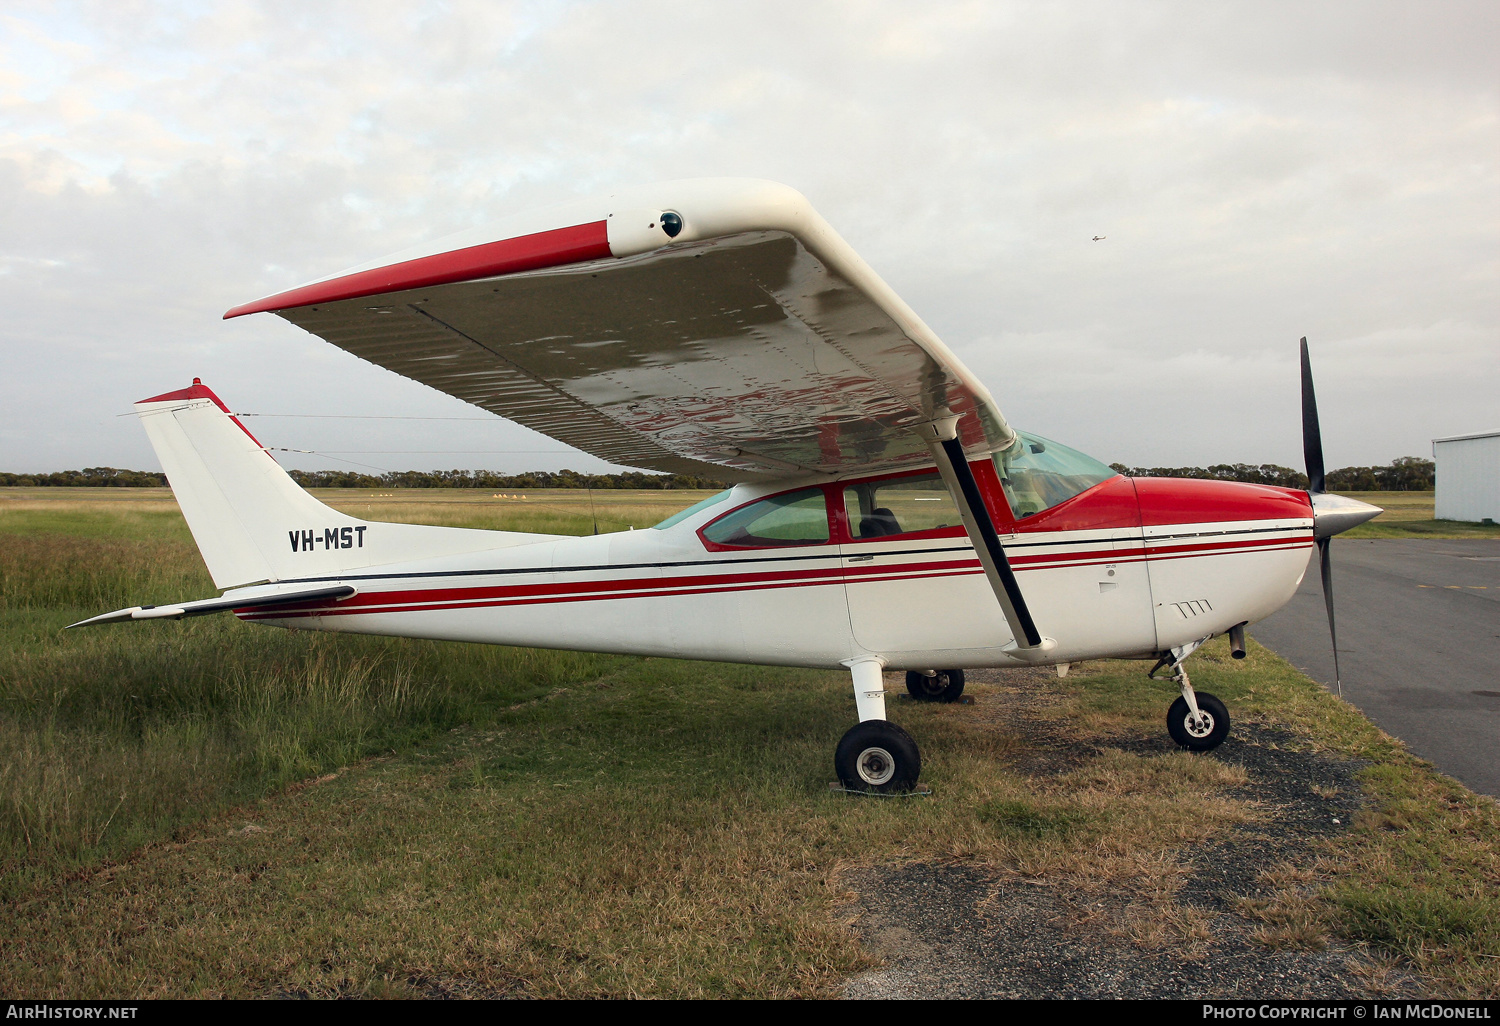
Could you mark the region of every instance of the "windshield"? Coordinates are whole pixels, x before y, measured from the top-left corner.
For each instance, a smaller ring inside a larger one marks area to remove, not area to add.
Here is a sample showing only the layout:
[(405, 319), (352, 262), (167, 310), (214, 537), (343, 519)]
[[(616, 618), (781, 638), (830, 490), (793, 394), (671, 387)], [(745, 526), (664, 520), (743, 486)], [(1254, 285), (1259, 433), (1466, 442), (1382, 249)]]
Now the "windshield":
[(1016, 443), (994, 457), (995, 466), (1014, 516), (1018, 519), (1031, 516), (1053, 507), (1097, 484), (1116, 476), (1116, 472), (1106, 465), (1077, 451), (1040, 437), (1018, 432)]
[(696, 514), (727, 499), (730, 494), (730, 490), (724, 490), (701, 501), (681, 511), (653, 526), (652, 529), (663, 530), (673, 527)]

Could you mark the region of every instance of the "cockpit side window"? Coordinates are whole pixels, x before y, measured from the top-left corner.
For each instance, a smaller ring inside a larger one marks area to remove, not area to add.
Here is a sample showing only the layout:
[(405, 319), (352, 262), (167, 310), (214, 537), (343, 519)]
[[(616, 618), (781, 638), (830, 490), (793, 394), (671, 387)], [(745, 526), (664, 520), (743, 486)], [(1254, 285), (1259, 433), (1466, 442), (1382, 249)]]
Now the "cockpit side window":
[(710, 523), (700, 533), (705, 540), (717, 545), (737, 547), (763, 547), (826, 544), (830, 539), (826, 494), (822, 488), (810, 488), (774, 496), (742, 507)]
[(1047, 510), (1116, 475), (1114, 470), (1094, 459), (1074, 450), (1038, 436), (1018, 432), (1015, 444), (994, 456), (994, 464), (1013, 514), (1019, 520)]
[(849, 534), (856, 540), (865, 540), (944, 528), (962, 526), (958, 510), (946, 486), (938, 474), (928, 474), (858, 483), (845, 486), (843, 496), (849, 523)]

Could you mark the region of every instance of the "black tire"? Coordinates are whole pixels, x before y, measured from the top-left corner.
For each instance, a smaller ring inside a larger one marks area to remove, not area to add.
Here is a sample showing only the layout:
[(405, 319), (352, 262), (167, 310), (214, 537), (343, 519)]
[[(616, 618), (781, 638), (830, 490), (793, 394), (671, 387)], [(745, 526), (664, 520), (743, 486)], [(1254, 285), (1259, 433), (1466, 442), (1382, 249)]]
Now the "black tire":
[(963, 670), (938, 670), (933, 678), (916, 671), (908, 671), (906, 675), (906, 687), (912, 698), (919, 701), (951, 703), (957, 701), (963, 693), (965, 680)]
[(867, 720), (855, 726), (841, 738), (835, 753), (835, 770), (839, 780), (846, 789), (879, 793), (898, 793), (912, 790), (920, 777), (921, 761), (917, 744), (905, 730), (885, 720)]
[(1216, 697), (1206, 692), (1196, 692), (1196, 701), (1200, 711), (1211, 720), (1205, 733), (1202, 724), (1193, 729), (1189, 727), (1190, 710), (1185, 698), (1179, 696), (1170, 707), (1167, 718), (1168, 731), (1173, 740), (1179, 745), (1194, 751), (1207, 751), (1215, 748), (1226, 739), (1230, 731), (1230, 719), (1226, 706)]

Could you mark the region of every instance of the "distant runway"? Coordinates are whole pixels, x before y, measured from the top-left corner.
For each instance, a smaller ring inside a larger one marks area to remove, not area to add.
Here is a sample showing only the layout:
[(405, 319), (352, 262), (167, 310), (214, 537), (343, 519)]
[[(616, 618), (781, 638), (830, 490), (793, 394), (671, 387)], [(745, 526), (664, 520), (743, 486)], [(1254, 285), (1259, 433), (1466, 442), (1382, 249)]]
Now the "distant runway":
[[(1500, 797), (1500, 540), (1351, 540), (1333, 539), (1333, 576), (1338, 618), (1343, 695), (1385, 731), (1405, 741), (1412, 751), (1478, 792)], [(1315, 555), (1300, 590), (1283, 610), (1249, 629), (1248, 633), (1314, 678), (1333, 687), (1333, 663)]]

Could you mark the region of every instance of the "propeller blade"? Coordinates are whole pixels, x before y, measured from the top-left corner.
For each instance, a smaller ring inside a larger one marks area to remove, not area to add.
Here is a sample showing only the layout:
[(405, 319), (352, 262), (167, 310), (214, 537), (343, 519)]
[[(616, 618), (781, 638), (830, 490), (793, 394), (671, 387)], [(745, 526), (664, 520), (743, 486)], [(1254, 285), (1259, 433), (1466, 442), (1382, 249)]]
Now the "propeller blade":
[(1325, 476), (1322, 444), (1307, 342), (1307, 337), (1302, 337), (1300, 345), (1301, 369), (1301, 390), (1303, 429), (1303, 442), (1305, 467), (1309, 481), (1309, 493), (1325, 492)]
[(1331, 538), (1325, 537), (1317, 541), (1320, 557), (1321, 577), (1333, 651), (1336, 686), (1340, 697), (1342, 693), (1337, 642), (1331, 560)]

